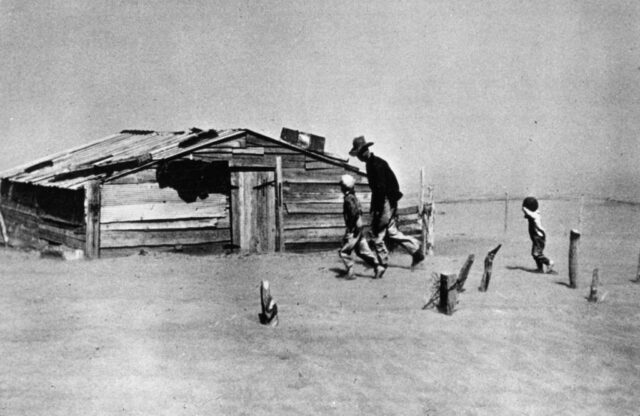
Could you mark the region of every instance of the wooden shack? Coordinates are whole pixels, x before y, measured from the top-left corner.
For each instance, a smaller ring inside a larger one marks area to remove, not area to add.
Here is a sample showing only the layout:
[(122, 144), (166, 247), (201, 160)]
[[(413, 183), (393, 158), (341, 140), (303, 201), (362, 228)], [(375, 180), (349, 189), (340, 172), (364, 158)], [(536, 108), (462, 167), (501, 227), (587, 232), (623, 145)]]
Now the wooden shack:
[[(127, 130), (91, 143), (44, 158), (2, 173), (0, 207), (10, 241), (32, 246), (51, 244), (84, 250), (86, 257), (132, 254), (144, 250), (197, 250), (211, 252), (233, 249), (261, 252), (327, 246), (338, 247), (343, 232), (342, 199), (338, 183), (340, 176), (347, 173), (357, 178), (357, 190), (364, 206), (368, 206), (370, 194), (365, 175), (346, 160), (324, 153), (324, 139), (310, 143), (287, 140), (277, 139), (246, 129), (219, 130), (192, 130), (183, 132), (166, 132)], [(410, 225), (409, 232), (419, 233), (417, 206), (401, 210), (403, 225)]]

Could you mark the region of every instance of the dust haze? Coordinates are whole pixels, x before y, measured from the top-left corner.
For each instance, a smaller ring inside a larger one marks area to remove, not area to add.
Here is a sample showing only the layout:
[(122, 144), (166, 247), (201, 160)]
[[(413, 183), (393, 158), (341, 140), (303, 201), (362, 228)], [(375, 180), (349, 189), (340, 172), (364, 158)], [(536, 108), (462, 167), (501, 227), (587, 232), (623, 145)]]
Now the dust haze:
[(428, 182), (436, 186), (438, 197), (514, 194), (559, 195), (586, 195), (640, 201), (638, 132), (640, 125), (640, 4), (630, 1), (499, 1), (491, 2), (441, 1), (297, 2), (293, 1), (89, 2), (76, 1), (28, 3), (6, 0), (0, 1), (0, 126), (1, 136), (0, 170), (128, 128), (163, 130), (246, 127), (277, 137), (283, 126), (327, 136), (327, 150), (347, 156), (352, 137), (363, 134), (376, 145), (371, 150), (389, 161), (398, 174), (404, 193), (415, 193), (421, 166)]

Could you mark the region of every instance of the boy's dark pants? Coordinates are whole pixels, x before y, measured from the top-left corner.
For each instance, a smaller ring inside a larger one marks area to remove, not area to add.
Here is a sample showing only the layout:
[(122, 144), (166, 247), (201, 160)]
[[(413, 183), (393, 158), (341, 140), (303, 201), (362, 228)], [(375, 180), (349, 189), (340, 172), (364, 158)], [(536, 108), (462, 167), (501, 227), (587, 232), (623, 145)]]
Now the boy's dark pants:
[(545, 248), (546, 238), (545, 236), (533, 236), (532, 239), (532, 251), (531, 253), (534, 260), (536, 262), (537, 268), (540, 272), (544, 270), (544, 265), (549, 265), (550, 263), (549, 259), (543, 254), (544, 248)]

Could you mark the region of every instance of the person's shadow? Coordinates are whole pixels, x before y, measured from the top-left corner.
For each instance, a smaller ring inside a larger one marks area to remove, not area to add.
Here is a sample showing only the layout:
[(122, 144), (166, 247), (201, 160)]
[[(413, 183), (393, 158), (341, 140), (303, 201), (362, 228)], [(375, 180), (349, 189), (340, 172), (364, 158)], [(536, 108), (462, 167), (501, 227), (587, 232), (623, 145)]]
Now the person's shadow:
[[(345, 269), (346, 268), (333, 267), (328, 269), (335, 274), (334, 278), (339, 279), (343, 279), (346, 277), (347, 273)], [(355, 273), (355, 276), (359, 278), (373, 278), (374, 274), (370, 274)], [(374, 270), (371, 268), (366, 268), (365, 271)]]
[(530, 273), (541, 274), (536, 268), (530, 268), (522, 266), (516, 265), (509, 265), (505, 267), (509, 270), (518, 270), (528, 272)]

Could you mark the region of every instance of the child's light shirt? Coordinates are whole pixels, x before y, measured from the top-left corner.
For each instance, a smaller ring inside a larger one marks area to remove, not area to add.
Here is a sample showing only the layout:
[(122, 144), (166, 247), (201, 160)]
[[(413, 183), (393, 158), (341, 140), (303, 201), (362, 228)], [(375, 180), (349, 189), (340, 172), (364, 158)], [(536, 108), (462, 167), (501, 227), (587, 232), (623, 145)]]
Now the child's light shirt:
[(545, 237), (545, 231), (541, 223), (541, 216), (539, 211), (532, 211), (524, 207), (522, 207), (525, 217), (529, 222), (529, 231), (532, 238), (534, 233), (538, 236)]

